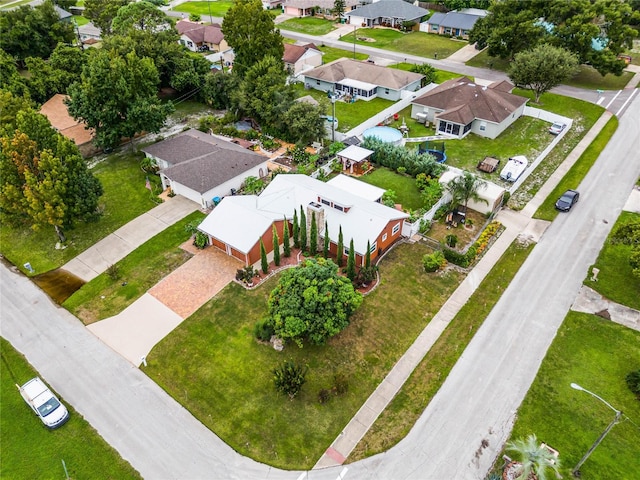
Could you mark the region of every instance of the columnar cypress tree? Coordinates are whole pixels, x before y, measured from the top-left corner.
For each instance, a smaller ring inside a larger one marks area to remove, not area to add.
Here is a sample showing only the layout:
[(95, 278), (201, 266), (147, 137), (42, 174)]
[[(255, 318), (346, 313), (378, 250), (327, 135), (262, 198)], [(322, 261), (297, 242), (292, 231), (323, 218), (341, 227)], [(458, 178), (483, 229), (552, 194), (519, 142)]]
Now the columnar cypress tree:
[(273, 246), (274, 244), (273, 253), (273, 258), (275, 266), (279, 266), (280, 264), (280, 253), (279, 238), (277, 230), (275, 224), (273, 226)]
[(294, 209), (293, 224), (293, 236), (294, 248), (299, 248), (299, 222), (297, 214), (297, 210)]
[(261, 238), (260, 241), (260, 245), (261, 261), (261, 265), (263, 273), (266, 274), (268, 273), (268, 263), (266, 250), (263, 242)]
[(352, 282), (355, 278), (356, 272), (355, 258), (354, 245), (353, 237), (350, 242), (349, 255), (348, 254), (347, 267), (346, 275)]
[(310, 227), (309, 244), (310, 254), (314, 257), (317, 253), (317, 225), (315, 211), (312, 211), (311, 223)]
[(365, 256), (365, 268), (369, 269), (371, 265), (371, 261), (370, 250), (371, 250), (370, 246), (370, 242), (368, 239), (367, 246), (367, 250)]
[(324, 241), (323, 258), (327, 259), (329, 254), (330, 240), (328, 229), (328, 224), (325, 220)]
[(283, 253), (284, 257), (290, 257), (291, 253), (290, 244), (289, 231), (288, 222), (286, 218), (286, 216), (284, 220), (283, 233)]
[(306, 218), (303, 207), (302, 205), (300, 208), (300, 247), (303, 251), (307, 249), (307, 235)]
[(343, 241), (343, 236), (341, 226), (340, 224), (339, 231), (337, 250), (337, 263), (339, 267), (343, 267), (343, 252), (344, 248)]

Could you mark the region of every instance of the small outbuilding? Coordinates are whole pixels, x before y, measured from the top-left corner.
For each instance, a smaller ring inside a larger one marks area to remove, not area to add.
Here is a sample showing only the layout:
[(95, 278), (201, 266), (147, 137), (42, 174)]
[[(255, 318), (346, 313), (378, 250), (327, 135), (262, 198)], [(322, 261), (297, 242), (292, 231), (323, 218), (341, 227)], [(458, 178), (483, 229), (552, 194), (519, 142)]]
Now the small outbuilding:
[(359, 146), (351, 145), (337, 153), (337, 157), (343, 166), (343, 171), (347, 172), (350, 174), (360, 175), (366, 172), (369, 168), (368, 164), (370, 158), (374, 151)]

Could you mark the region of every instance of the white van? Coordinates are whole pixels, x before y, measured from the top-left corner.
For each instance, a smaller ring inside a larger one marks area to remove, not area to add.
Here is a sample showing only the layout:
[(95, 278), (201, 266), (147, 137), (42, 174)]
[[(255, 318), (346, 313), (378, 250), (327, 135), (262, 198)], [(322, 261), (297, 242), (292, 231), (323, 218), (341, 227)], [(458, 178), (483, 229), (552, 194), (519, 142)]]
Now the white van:
[(46, 427), (53, 429), (62, 425), (69, 419), (69, 414), (67, 409), (49, 389), (40, 378), (37, 377), (30, 380), (21, 386), (16, 385), (25, 401), (42, 421)]

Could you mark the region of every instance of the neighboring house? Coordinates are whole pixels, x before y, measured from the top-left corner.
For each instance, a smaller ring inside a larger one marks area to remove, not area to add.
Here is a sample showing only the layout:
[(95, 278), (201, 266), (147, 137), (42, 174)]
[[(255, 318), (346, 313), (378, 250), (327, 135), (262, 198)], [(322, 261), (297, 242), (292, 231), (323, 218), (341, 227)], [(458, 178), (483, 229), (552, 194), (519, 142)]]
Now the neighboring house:
[(364, 166), (366, 161), (368, 163), (370, 158), (374, 151), (363, 148), (359, 146), (350, 145), (337, 153), (337, 158), (342, 164), (343, 170), (351, 174), (359, 175), (365, 173), (369, 168)]
[(442, 35), (449, 35), (468, 39), (469, 33), (479, 18), (486, 16), (489, 11), (478, 9), (469, 8), (445, 13), (434, 13), (427, 21), (420, 24), (420, 31)]
[(417, 25), (421, 23), (422, 18), (429, 14), (428, 10), (414, 5), (403, 0), (380, 0), (380, 1), (359, 7), (347, 13), (349, 23), (357, 26), (368, 27), (372, 27), (378, 25), (398, 28), (402, 27), (404, 22), (413, 22)]
[(94, 134), (93, 129), (87, 129), (85, 123), (75, 120), (68, 112), (67, 105), (64, 103), (68, 96), (61, 94), (56, 94), (41, 106), (40, 113), (47, 117), (52, 126), (60, 133), (74, 142), (78, 147), (83, 156), (90, 156), (97, 151), (92, 142)]
[(215, 198), (219, 199), (227, 195), (232, 195), (241, 188), (246, 178), (250, 176), (261, 178), (267, 175), (267, 157), (248, 150), (239, 145), (217, 138), (194, 129), (191, 129), (142, 149), (146, 156), (156, 161), (164, 189), (171, 188), (174, 193), (181, 195), (199, 204), (204, 208), (210, 208), (216, 203)]
[[(86, 24), (78, 27), (78, 33), (82, 42), (86, 43), (90, 40), (101, 41), (101, 29), (97, 27), (91, 22)], [(89, 42), (90, 44), (94, 42)]]
[(176, 28), (180, 36), (179, 42), (193, 52), (207, 49), (214, 52), (221, 52), (230, 49), (225, 39), (219, 24), (205, 25), (187, 20), (179, 20), (176, 24)]
[(73, 15), (69, 12), (63, 9), (57, 5), (54, 5), (54, 8), (59, 17), (61, 22), (66, 23), (72, 23), (73, 19)]
[(284, 43), (284, 50), (283, 59), (285, 67), (290, 74), (295, 76), (303, 72), (322, 65), (322, 58), (324, 54), (312, 43), (304, 45), (295, 45)]
[[(283, 6), (284, 10), (284, 14), (296, 17), (305, 17), (314, 15), (316, 13), (331, 15), (333, 12), (335, 0), (286, 0)], [(362, 1), (359, 0), (345, 0), (345, 14), (358, 7)]]
[[(313, 212), (315, 212), (318, 235), (318, 251), (322, 251), (326, 234), (330, 240), (330, 252), (336, 256), (339, 232), (342, 228), (344, 251), (339, 253), (346, 256), (352, 238), (357, 265), (363, 265), (367, 246), (369, 241), (372, 262), (401, 237), (402, 227), (407, 214), (372, 200), (374, 196), (381, 195), (379, 191), (372, 192), (371, 186), (354, 179), (348, 179), (340, 186), (323, 182), (301, 174), (282, 174), (276, 176), (259, 196), (254, 195), (225, 197), (197, 228), (208, 235), (211, 244), (248, 265), (260, 262), (260, 239), (268, 253), (274, 250), (272, 230), (274, 225), (282, 242), (284, 221), (289, 222), (289, 232), (292, 232), (292, 221), (294, 210), (298, 212), (304, 207), (308, 232)], [(324, 229), (326, 221), (328, 232)]]
[(276, 8), (281, 7), (284, 2), (284, 0), (262, 0), (262, 5), (264, 9), (268, 10)]
[(435, 122), (437, 134), (444, 134), (457, 138), (461, 138), (471, 132), (483, 137), (494, 139), (523, 114), (527, 99), (510, 93), (514, 86), (505, 81), (496, 82), (488, 86), (482, 86), (475, 83), (467, 77), (461, 77), (447, 81), (420, 97), (412, 101), (411, 117), (420, 121)]
[(356, 98), (366, 100), (378, 97), (394, 101), (401, 99), (403, 92), (412, 92), (419, 89), (423, 75), (398, 69), (389, 68), (365, 62), (349, 59), (344, 57), (304, 73), (305, 81), (305, 87), (328, 92), (334, 92), (348, 100)]

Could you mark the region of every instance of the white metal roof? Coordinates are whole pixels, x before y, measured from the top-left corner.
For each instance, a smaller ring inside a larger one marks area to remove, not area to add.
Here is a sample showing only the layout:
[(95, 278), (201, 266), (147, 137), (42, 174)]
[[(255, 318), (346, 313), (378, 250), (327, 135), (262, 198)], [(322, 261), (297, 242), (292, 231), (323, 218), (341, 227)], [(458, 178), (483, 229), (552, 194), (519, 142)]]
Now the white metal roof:
[(370, 83), (349, 78), (344, 78), (338, 82), (339, 84), (351, 87), (369, 91), (377, 88), (377, 85)]
[(356, 162), (360, 162), (364, 160), (375, 152), (355, 145), (351, 145), (337, 153), (337, 155), (348, 159)]
[(340, 174), (327, 182), (329, 184), (333, 186), (352, 193), (367, 200), (375, 202), (381, 198), (385, 191), (386, 190), (366, 183), (349, 176)]

